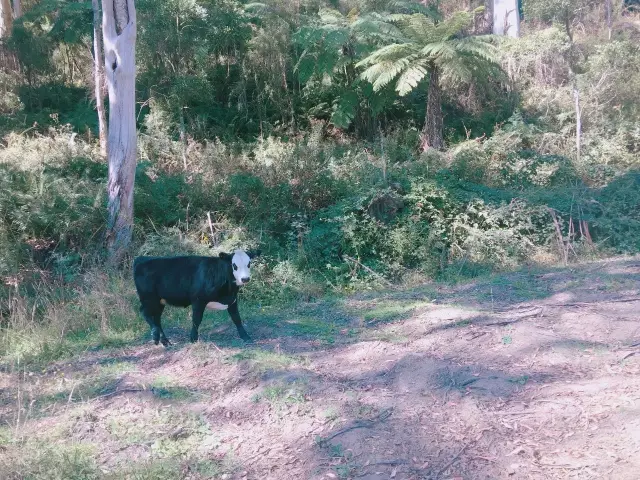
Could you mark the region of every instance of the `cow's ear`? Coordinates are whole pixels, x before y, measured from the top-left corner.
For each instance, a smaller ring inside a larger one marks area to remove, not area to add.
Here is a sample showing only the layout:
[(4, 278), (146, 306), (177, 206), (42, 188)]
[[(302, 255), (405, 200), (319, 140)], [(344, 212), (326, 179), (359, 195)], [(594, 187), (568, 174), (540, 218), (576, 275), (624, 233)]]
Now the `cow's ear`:
[(249, 258), (252, 259), (257, 257), (261, 255), (261, 250), (256, 250), (248, 251), (246, 252)]
[(226, 260), (230, 260), (232, 257), (232, 255), (224, 252), (220, 252), (219, 255), (219, 257)]

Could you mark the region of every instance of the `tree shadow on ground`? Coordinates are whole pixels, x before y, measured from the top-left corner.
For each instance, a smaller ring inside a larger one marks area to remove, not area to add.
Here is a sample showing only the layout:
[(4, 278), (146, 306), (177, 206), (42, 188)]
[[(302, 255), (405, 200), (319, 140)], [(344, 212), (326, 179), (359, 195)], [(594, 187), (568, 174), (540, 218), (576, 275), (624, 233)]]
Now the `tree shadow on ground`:
[[(186, 452), (201, 452), (193, 445), (215, 437), (211, 458), (234, 458), (233, 478), (440, 478), (501, 478), (508, 471), (541, 473), (530, 478), (545, 478), (544, 464), (558, 457), (557, 447), (582, 434), (588, 443), (594, 425), (602, 428), (597, 415), (582, 415), (591, 400), (600, 408), (612, 402), (565, 393), (567, 385), (580, 382), (599, 393), (611, 388), (634, 389), (634, 376), (625, 376), (601, 389), (601, 375), (615, 366), (614, 343), (603, 334), (592, 338), (588, 334), (618, 329), (620, 339), (632, 338), (638, 319), (611, 320), (591, 310), (597, 299), (631, 299), (638, 287), (637, 259), (592, 267), (581, 267), (574, 272), (546, 272), (526, 275), (516, 295), (506, 295), (497, 303), (495, 293), (513, 286), (512, 276), (479, 280), (472, 285), (422, 286), (409, 292), (389, 291), (265, 311), (247, 309), (248, 329), (258, 344), (245, 347), (227, 315), (210, 315), (203, 324), (202, 342), (190, 346), (183, 322), (168, 323), (166, 330), (176, 345), (168, 350), (148, 342), (117, 352), (110, 350), (92, 352), (66, 366), (66, 373), (87, 379), (86, 385), (70, 383), (50, 397), (43, 391), (35, 403), (50, 418), (61, 411), (51, 404), (66, 408), (85, 405), (104, 412), (103, 420), (82, 421), (92, 425), (107, 421), (122, 410), (133, 409), (150, 415), (155, 410), (194, 413), (205, 422), (187, 430)], [(546, 282), (545, 294), (532, 299), (526, 295), (527, 281), (533, 281), (533, 290), (542, 291), (539, 282)], [(164, 435), (182, 436), (179, 418)], [(548, 469), (585, 467), (586, 461), (576, 466), (567, 460)], [(125, 453), (135, 447), (149, 453), (149, 445), (132, 440)], [(598, 474), (611, 467), (606, 460), (599, 467)], [(575, 448), (590, 449), (589, 444), (581, 443)], [(155, 389), (138, 387), (144, 381)], [(527, 441), (538, 442), (529, 451)]]

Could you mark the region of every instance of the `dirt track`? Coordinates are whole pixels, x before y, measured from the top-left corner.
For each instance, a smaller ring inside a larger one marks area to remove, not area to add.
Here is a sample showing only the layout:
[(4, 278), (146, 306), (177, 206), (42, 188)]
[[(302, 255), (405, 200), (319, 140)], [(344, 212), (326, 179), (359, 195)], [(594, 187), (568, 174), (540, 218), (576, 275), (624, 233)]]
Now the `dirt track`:
[[(372, 293), (341, 300), (246, 315), (249, 329), (258, 341), (254, 348), (235, 347), (233, 324), (221, 315), (205, 319), (201, 344), (188, 345), (184, 325), (172, 327), (167, 333), (176, 346), (167, 351), (146, 341), (125, 349), (98, 351), (52, 366), (32, 376), (4, 373), (0, 385), (2, 422), (15, 425), (18, 392), (24, 409), (19, 438), (28, 445), (38, 439), (49, 444), (90, 444), (101, 476), (112, 478), (193, 478), (320, 479), (324, 478), (397, 479), (638, 479), (640, 470), (640, 259), (621, 259), (544, 272), (522, 272), (452, 287), (432, 285), (413, 289)], [(0, 468), (15, 476), (26, 447), (13, 441), (1, 447), (5, 458)]]

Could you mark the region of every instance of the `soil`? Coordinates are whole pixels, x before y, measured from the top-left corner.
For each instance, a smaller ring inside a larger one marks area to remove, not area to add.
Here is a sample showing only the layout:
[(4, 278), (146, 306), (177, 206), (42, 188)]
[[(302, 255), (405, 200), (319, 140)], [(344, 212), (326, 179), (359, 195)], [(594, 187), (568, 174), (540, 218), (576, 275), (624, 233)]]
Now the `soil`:
[[(63, 440), (95, 444), (101, 473), (118, 477), (130, 464), (158, 459), (158, 439), (168, 439), (185, 449), (163, 455), (181, 464), (180, 478), (271, 479), (555, 479), (639, 479), (640, 463), (640, 258), (623, 258), (546, 271), (524, 271), (458, 285), (429, 285), (356, 295), (337, 302), (307, 304), (272, 314), (277, 320), (260, 324), (260, 317), (249, 318), (248, 329), (257, 338), (255, 347), (227, 346), (217, 341), (220, 335), (234, 336), (235, 327), (226, 319), (204, 335), (201, 344), (189, 345), (185, 327), (175, 327), (166, 333), (176, 346), (167, 350), (148, 341), (125, 348), (88, 352), (70, 361), (49, 365), (43, 374), (4, 373), (0, 379), (2, 422), (15, 422), (16, 388), (21, 388), (33, 398), (59, 384), (62, 373), (71, 385), (74, 378), (87, 378), (113, 362), (131, 366), (102, 391), (76, 401), (73, 393), (25, 419), (21, 427), (27, 436), (41, 434), (59, 423), (70, 424)], [(292, 335), (288, 325), (302, 315), (335, 326), (330, 336)], [(209, 474), (193, 466), (203, 459), (213, 459), (225, 468)], [(127, 434), (117, 433), (114, 422), (129, 429)]]

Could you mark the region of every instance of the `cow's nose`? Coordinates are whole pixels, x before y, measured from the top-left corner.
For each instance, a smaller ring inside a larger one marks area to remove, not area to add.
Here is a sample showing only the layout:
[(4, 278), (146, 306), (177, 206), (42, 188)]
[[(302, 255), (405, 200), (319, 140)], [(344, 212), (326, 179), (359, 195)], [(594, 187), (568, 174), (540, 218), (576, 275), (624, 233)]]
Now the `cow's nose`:
[(245, 278), (241, 278), (242, 283), (248, 283), (250, 281), (250, 277), (243, 277)]

